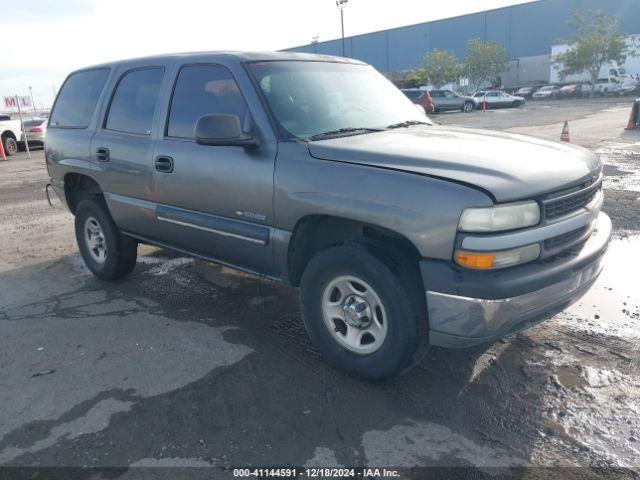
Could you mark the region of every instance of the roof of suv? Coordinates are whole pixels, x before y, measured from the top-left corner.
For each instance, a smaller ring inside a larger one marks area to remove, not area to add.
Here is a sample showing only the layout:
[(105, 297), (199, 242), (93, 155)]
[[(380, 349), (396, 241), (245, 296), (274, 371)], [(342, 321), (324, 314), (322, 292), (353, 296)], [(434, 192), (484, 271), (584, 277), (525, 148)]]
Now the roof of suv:
[(312, 61), (366, 65), (366, 63), (353, 59), (327, 55), (290, 52), (252, 52), (230, 51), (203, 51), (201, 52), (196, 52), (174, 53), (126, 59), (89, 66), (82, 69), (103, 67), (107, 67), (130, 63), (135, 63), (150, 62), (170, 59), (179, 60), (202, 59), (204, 56), (213, 61), (233, 58), (241, 62), (268, 61)]

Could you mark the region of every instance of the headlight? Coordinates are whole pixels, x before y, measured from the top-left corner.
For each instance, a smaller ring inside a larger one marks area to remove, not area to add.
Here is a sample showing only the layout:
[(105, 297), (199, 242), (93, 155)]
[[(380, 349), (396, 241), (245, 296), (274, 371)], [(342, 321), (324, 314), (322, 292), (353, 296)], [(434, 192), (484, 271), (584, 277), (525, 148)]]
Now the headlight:
[(493, 207), (483, 208), (472, 208), (464, 210), (459, 221), (459, 230), (465, 232), (491, 232), (511, 230), (537, 225), (540, 220), (540, 210), (538, 204), (533, 201), (527, 202), (499, 205)]
[(529, 262), (535, 260), (539, 257), (541, 249), (539, 243), (508, 250), (493, 252), (474, 252), (456, 251), (454, 255), (455, 262), (460, 265), (468, 268), (482, 270), (491, 270), (504, 268)]

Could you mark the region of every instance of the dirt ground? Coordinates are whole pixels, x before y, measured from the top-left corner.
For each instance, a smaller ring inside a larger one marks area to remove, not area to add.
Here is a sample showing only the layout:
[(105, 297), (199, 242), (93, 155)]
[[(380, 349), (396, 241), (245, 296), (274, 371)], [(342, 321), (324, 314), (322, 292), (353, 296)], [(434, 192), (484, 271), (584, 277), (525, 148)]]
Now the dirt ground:
[[(327, 367), (308, 341), (300, 321), (295, 290), (152, 247), (141, 247), (135, 274), (118, 283), (103, 283), (89, 274), (76, 250), (72, 216), (55, 203), (50, 209), (43, 192), (47, 177), (41, 150), (0, 163), (0, 465), (57, 466), (325, 466), (439, 466), (516, 467), (520, 466), (625, 467), (640, 471), (640, 153), (640, 132), (625, 132), (631, 102), (613, 100), (595, 101), (531, 103), (522, 109), (437, 115), (436, 122), (494, 128), (559, 139), (563, 122), (569, 119), (571, 140), (598, 152), (605, 164), (605, 209), (614, 220), (615, 234), (602, 276), (584, 299), (561, 314), (516, 337), (466, 351), (433, 350), (419, 367), (398, 380), (378, 385), (355, 380)], [(600, 471), (579, 470), (581, 477)], [(124, 470), (113, 473), (111, 478), (128, 473)]]

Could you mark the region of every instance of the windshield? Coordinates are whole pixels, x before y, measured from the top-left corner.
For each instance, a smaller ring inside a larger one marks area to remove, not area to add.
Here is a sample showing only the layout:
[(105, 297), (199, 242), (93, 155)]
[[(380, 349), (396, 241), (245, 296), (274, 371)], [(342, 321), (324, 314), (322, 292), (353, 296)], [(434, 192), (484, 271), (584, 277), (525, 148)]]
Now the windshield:
[(346, 130), (356, 133), (387, 128), (391, 125), (406, 122), (431, 123), (429, 119), (398, 89), (371, 66), (341, 63), (295, 61), (251, 62), (249, 67), (274, 118), (291, 137), (308, 138), (331, 132)]

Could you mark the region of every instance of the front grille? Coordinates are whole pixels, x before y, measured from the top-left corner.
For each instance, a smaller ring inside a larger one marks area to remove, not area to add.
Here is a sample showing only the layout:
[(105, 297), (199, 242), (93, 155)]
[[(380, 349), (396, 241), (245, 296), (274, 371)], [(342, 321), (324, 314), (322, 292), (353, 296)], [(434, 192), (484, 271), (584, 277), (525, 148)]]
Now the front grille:
[(550, 238), (544, 241), (544, 247), (547, 252), (556, 251), (575, 242), (581, 238), (585, 233), (588, 227), (584, 227)]
[(589, 204), (595, 197), (602, 186), (601, 178), (581, 186), (580, 188), (565, 194), (560, 194), (543, 201), (545, 208), (546, 218), (552, 220), (563, 216), (573, 212)]

